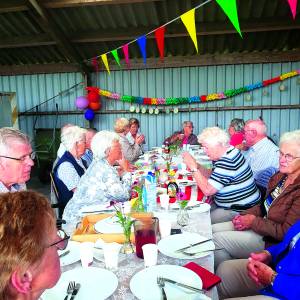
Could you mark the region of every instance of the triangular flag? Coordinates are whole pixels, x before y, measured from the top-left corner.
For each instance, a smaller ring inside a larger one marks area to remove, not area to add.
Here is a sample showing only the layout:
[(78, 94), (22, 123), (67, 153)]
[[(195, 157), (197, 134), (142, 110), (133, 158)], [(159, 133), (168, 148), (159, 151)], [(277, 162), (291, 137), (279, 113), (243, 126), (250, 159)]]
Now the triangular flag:
[(120, 59), (119, 58), (117, 49), (115, 49), (111, 51), (112, 54), (115, 60), (119, 66), (120, 68)]
[(101, 57), (102, 60), (108, 73), (110, 74), (110, 71), (108, 63), (107, 56), (106, 54), (102, 54)]
[(92, 60), (92, 64), (96, 72), (100, 71), (99, 70), (98, 61), (97, 62), (97, 57), (93, 57)]
[(242, 37), (241, 31), (240, 29), (237, 11), (236, 0), (216, 0), (219, 5), (220, 5), (224, 12), (228, 17), (234, 26), (237, 31), (240, 35)]
[(195, 21), (195, 9), (191, 9), (191, 10), (187, 12), (180, 16), (182, 21), (186, 28), (195, 46), (197, 52), (198, 54), (198, 49), (196, 32)]
[(143, 57), (144, 63), (145, 65), (146, 63), (146, 36), (144, 35), (140, 37), (137, 40), (139, 47)]
[(164, 57), (164, 41), (165, 27), (163, 26), (155, 30), (155, 36), (157, 44), (158, 47), (161, 60), (163, 61)]
[(128, 68), (130, 68), (129, 53), (129, 49), (128, 44), (126, 44), (122, 46), (122, 48), (124, 55), (126, 63)]
[(293, 17), (294, 20), (296, 16), (297, 3), (297, 0), (288, 0), (288, 1)]

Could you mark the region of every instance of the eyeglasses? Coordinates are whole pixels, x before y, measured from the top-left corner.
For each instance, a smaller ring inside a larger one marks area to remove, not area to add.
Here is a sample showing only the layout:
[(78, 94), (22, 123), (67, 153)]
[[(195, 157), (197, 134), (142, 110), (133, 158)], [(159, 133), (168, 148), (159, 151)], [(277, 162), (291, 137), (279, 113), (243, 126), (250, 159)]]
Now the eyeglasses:
[(14, 160), (24, 162), (27, 158), (31, 158), (29, 159), (34, 160), (36, 156), (36, 154), (37, 153), (33, 152), (32, 153), (22, 156), (19, 158), (12, 157), (8, 156), (0, 155), (0, 157), (6, 158)]
[(59, 241), (55, 242), (48, 246), (49, 247), (56, 246), (59, 250), (63, 250), (66, 249), (67, 245), (68, 245), (68, 241), (70, 237), (70, 236), (67, 235), (64, 230), (61, 229), (57, 231), (57, 234), (60, 239)]
[(290, 162), (296, 159), (300, 158), (300, 157), (291, 155), (292, 154), (285, 154), (279, 150), (278, 149), (279, 155), (279, 157), (284, 157), (287, 162)]

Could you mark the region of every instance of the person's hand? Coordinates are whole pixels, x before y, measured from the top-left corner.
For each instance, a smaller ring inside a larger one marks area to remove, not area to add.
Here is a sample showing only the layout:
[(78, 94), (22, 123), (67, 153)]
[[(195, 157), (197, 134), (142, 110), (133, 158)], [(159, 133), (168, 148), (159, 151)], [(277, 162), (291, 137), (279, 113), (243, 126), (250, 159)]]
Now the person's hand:
[(272, 258), (270, 253), (267, 251), (262, 251), (260, 252), (254, 253), (250, 253), (250, 256), (252, 260), (254, 260), (259, 261), (263, 263), (268, 264), (270, 263)]
[(178, 133), (177, 138), (179, 140), (183, 140), (184, 138), (184, 134), (182, 133)]
[(183, 161), (191, 171), (192, 169), (197, 168), (197, 163), (195, 159), (191, 154), (187, 152), (183, 152), (182, 155)]
[(264, 286), (270, 285), (274, 271), (273, 269), (264, 263), (249, 258), (249, 261), (247, 267), (248, 274), (251, 279), (258, 284), (260, 284)]
[(232, 221), (235, 229), (239, 231), (246, 230), (246, 229), (250, 229), (255, 218), (257, 218), (253, 215), (251, 214), (247, 214), (245, 215), (239, 215), (235, 217)]
[(143, 143), (145, 139), (144, 135), (140, 135), (136, 137), (135, 142), (139, 145)]

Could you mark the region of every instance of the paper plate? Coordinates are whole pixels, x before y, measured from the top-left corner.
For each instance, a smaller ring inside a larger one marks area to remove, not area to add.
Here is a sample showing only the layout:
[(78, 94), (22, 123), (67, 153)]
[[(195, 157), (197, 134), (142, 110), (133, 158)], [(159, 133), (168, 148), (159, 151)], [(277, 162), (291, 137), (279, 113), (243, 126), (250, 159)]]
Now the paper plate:
[[(132, 292), (138, 299), (145, 300), (161, 300), (162, 298), (161, 290), (157, 284), (157, 277), (160, 276), (168, 278), (200, 289), (202, 288), (202, 281), (198, 275), (194, 272), (186, 268), (180, 266), (172, 265), (158, 265), (144, 269), (133, 276), (130, 282), (130, 288)], [(165, 283), (165, 289), (166, 295), (168, 300), (182, 300), (209, 299), (207, 298), (199, 298), (200, 294), (195, 292), (173, 285), (174, 284)]]
[(60, 258), (60, 262), (61, 266), (64, 266), (69, 265), (76, 262), (80, 260), (80, 252), (79, 248), (80, 242), (70, 241), (69, 240), (67, 248), (64, 250), (58, 250), (58, 254), (60, 255), (66, 252), (66, 251), (70, 251), (69, 253), (65, 255)]
[(209, 255), (215, 248), (213, 241), (209, 241), (200, 245), (192, 247), (186, 250), (186, 252), (191, 253), (196, 253), (193, 256), (187, 255), (181, 252), (175, 252), (179, 249), (201, 241), (207, 240), (207, 237), (204, 237), (196, 233), (184, 232), (186, 233), (180, 234), (170, 235), (165, 238), (160, 240), (158, 244), (158, 248), (160, 252), (167, 256), (175, 258), (184, 259), (191, 259), (203, 257)]
[[(109, 233), (107, 234), (114, 233), (123, 233), (123, 229), (121, 225), (117, 222), (118, 218), (116, 216), (112, 216), (101, 220), (95, 223), (94, 228), (97, 233)], [(133, 231), (133, 227), (132, 225), (132, 229)], [(134, 220), (134, 218), (131, 219)]]
[(105, 299), (112, 295), (117, 288), (118, 284), (118, 280), (115, 274), (108, 270), (100, 268), (90, 267), (85, 268), (78, 268), (70, 270), (66, 272), (62, 273), (61, 277), (56, 286), (51, 289), (45, 291), (42, 295), (42, 300), (61, 300), (65, 297), (68, 285), (70, 281), (74, 281), (81, 284), (81, 287), (76, 296), (75, 300), (96, 300)]

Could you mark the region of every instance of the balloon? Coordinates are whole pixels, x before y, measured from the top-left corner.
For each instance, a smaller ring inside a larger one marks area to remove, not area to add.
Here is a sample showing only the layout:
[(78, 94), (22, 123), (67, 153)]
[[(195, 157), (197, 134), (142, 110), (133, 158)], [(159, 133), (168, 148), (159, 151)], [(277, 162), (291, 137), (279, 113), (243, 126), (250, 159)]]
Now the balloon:
[(94, 111), (95, 111), (99, 110), (101, 105), (100, 102), (90, 102), (89, 104), (89, 108), (93, 110)]
[(92, 91), (91, 91), (87, 94), (87, 98), (90, 103), (93, 102), (99, 102), (100, 98), (100, 97), (99, 93)]
[(91, 109), (87, 109), (84, 114), (86, 120), (90, 121), (94, 119), (95, 114), (93, 110)]
[(89, 102), (86, 97), (82, 96), (80, 96), (76, 98), (75, 104), (78, 109), (85, 109), (89, 104)]

